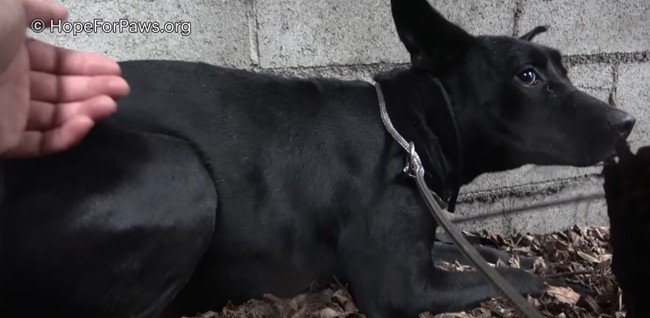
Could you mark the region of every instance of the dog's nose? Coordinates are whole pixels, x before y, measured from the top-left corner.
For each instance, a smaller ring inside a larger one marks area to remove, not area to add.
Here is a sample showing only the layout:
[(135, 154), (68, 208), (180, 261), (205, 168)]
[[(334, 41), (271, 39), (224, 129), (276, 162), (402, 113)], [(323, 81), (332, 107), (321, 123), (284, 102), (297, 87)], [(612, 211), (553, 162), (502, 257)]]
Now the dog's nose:
[(619, 134), (623, 139), (627, 138), (630, 134), (636, 122), (636, 119), (631, 115), (626, 113), (617, 123), (613, 125), (613, 127)]

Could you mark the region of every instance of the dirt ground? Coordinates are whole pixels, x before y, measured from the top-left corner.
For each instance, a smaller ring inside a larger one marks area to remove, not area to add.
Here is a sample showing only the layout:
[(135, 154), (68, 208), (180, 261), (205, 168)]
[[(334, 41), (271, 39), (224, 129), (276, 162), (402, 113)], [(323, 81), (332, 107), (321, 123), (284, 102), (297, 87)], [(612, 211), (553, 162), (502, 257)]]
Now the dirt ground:
[[(604, 318), (625, 316), (621, 302), (621, 292), (610, 269), (612, 253), (609, 243), (609, 228), (600, 227), (580, 228), (576, 226), (572, 230), (546, 235), (516, 235), (512, 237), (503, 237), (484, 232), (470, 234), (485, 237), (499, 248), (517, 255), (539, 257), (532, 271), (541, 276), (548, 282), (545, 294), (539, 298), (529, 298), (530, 302), (547, 317), (586, 318), (595, 317)], [(317, 318), (350, 318), (365, 317), (357, 308), (348, 292), (340, 283), (333, 283), (327, 286), (312, 286), (310, 291), (290, 299), (280, 299), (271, 295), (265, 295), (262, 299), (249, 301), (240, 305), (229, 305), (217, 311), (205, 313), (194, 318), (254, 318), (271, 317), (294, 318), (302, 317)], [(504, 299), (493, 299), (483, 303), (480, 307), (467, 312), (438, 314), (422, 313), (419, 318), (457, 318), (520, 317)], [(515, 256), (510, 259), (493, 265), (499, 267), (504, 266), (519, 267), (519, 258)], [(443, 269), (463, 271), (474, 270), (470, 267), (456, 264), (442, 264)]]

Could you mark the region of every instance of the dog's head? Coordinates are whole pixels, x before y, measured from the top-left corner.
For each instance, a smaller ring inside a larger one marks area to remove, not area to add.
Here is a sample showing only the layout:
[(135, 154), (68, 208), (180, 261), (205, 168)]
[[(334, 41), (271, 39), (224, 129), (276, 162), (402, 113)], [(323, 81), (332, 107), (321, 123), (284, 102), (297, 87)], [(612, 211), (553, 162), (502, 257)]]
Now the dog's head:
[(392, 10), (399, 36), (411, 55), (412, 67), (439, 77), (451, 95), (463, 140), (467, 160), (483, 161), (485, 166), (479, 172), (502, 170), (516, 167), (525, 164), (586, 166), (602, 161), (614, 155), (616, 145), (627, 138), (635, 123), (634, 117), (591, 96), (573, 86), (562, 63), (561, 55), (557, 50), (531, 42), (536, 34), (546, 31), (546, 27), (538, 27), (519, 38), (503, 36), (473, 36), (447, 20), (437, 12), (424, 0), (392, 0)]

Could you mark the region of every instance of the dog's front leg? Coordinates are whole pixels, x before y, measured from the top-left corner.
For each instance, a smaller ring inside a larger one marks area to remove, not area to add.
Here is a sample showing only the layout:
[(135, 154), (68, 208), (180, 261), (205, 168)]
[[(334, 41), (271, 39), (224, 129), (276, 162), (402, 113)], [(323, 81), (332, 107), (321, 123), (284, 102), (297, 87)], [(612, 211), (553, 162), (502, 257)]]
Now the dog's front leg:
[[(434, 268), (430, 253), (434, 239), (435, 228), (432, 217), (415, 194), (404, 194), (397, 196), (391, 196), (395, 201), (386, 200), (369, 212), (356, 214), (342, 234), (341, 246), (345, 278), (350, 284), (352, 293), (362, 311), (372, 318), (383, 317), (416, 317), (419, 313), (427, 311), (439, 312), (458, 311), (470, 308), (477, 305), (482, 301), (498, 295), (491, 283), (479, 272), (450, 272)], [(500, 270), (501, 274), (523, 294), (536, 294), (542, 292), (542, 283), (540, 279), (521, 270), (505, 268)]]

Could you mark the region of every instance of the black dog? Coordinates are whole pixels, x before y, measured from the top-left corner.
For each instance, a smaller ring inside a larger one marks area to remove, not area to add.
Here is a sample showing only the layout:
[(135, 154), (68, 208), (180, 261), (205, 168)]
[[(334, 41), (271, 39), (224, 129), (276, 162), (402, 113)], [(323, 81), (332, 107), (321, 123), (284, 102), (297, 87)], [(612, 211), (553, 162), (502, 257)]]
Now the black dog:
[(636, 155), (632, 154), (629, 148), (626, 146), (619, 149), (619, 163), (609, 162), (604, 169), (606, 197), (611, 228), (610, 241), (613, 248), (613, 258), (612, 269), (623, 291), (623, 301), (626, 306), (627, 313), (626, 317), (631, 318), (650, 316), (650, 310), (647, 306), (648, 285), (650, 284), (650, 273), (648, 269), (650, 254), (647, 243), (650, 239), (650, 147), (641, 148)]
[[(406, 155), (382, 125), (376, 92), (370, 83), (317, 79), (287, 79), (195, 63), (142, 61), (122, 63), (124, 75), (132, 87), (132, 95), (120, 102), (118, 115), (98, 126), (78, 148), (60, 155), (36, 160), (3, 162), (0, 216), (0, 311), (3, 317), (151, 317), (191, 313), (270, 292), (279, 295), (295, 293), (316, 280), (329, 280), (333, 275), (348, 284), (357, 303), (369, 317), (413, 317), (424, 311), (462, 310), (496, 294), (491, 285), (477, 272), (449, 272), (436, 269), (433, 265), (435, 226), (412, 180), (401, 173)], [(429, 186), (445, 200), (452, 201), (458, 187), (484, 172), (505, 170), (528, 163), (588, 166), (613, 156), (616, 143), (626, 138), (635, 122), (632, 117), (572, 87), (557, 51), (529, 42), (543, 27), (521, 37), (473, 37), (438, 14), (423, 0), (393, 1), (392, 7), (397, 29), (412, 58), (412, 68), (378, 75), (394, 125), (407, 140), (413, 140), (427, 170)], [(502, 274), (524, 294), (540, 292), (541, 281), (521, 270), (501, 269)], [(449, 109), (436, 78), (449, 94), (453, 109)]]

